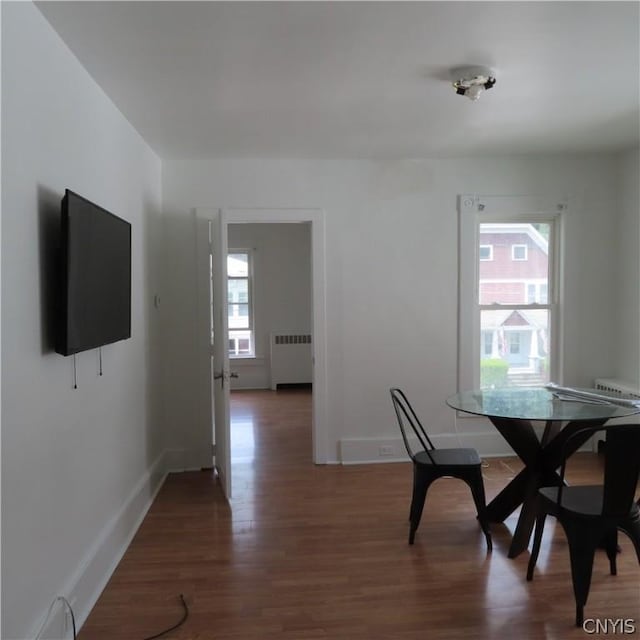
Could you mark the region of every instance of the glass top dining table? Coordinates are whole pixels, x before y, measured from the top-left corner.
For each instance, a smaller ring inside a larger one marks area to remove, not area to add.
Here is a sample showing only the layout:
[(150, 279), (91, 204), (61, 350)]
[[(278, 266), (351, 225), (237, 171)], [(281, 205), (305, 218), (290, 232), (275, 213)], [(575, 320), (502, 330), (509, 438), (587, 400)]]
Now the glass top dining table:
[[(564, 395), (555, 390), (544, 387), (519, 388), (519, 387), (462, 391), (445, 400), (449, 407), (463, 412), (487, 417), (523, 462), (525, 466), (487, 506), (487, 515), (490, 522), (504, 522), (517, 508), (521, 507), (508, 554), (512, 559), (527, 549), (535, 521), (535, 505), (538, 489), (544, 486), (558, 486), (561, 481), (557, 471), (561, 464), (591, 437), (594, 431), (613, 418), (624, 418), (640, 412), (640, 406), (617, 404), (619, 396), (598, 391), (598, 395), (612, 398), (597, 401)], [(536, 422), (544, 422), (544, 431), (540, 437), (532, 424)]]
[(614, 402), (619, 396), (603, 391), (598, 391), (598, 396), (610, 396), (613, 402), (585, 400), (577, 397), (571, 398), (544, 387), (521, 388), (517, 387), (464, 391), (450, 397), (445, 401), (450, 407), (467, 413), (485, 416), (536, 421), (588, 421), (626, 417), (640, 412), (640, 408), (630, 405), (621, 405)]

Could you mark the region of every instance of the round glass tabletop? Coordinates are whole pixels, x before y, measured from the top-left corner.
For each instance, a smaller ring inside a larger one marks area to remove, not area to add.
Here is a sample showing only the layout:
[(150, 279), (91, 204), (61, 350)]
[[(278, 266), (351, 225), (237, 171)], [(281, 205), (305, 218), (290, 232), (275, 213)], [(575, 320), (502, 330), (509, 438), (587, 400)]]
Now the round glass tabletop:
[[(481, 389), (461, 392), (452, 396), (446, 400), (447, 405), (463, 412), (491, 417), (547, 421), (580, 421), (599, 420), (624, 417), (640, 413), (640, 407), (617, 404), (613, 402), (582, 400), (578, 398), (559, 397), (551, 390), (541, 387), (524, 388), (516, 387), (507, 387), (496, 389)], [(608, 395), (614, 399), (618, 397), (598, 390), (599, 395)]]

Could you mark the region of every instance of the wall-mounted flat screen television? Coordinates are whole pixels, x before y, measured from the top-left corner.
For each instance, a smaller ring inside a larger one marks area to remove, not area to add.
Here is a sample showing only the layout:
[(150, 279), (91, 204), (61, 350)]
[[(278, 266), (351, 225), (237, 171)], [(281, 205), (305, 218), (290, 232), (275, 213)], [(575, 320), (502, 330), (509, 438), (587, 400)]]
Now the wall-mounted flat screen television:
[(61, 213), (61, 231), (60, 276), (55, 350), (65, 356), (95, 348), (131, 337), (131, 224), (112, 213), (67, 189), (62, 200)]

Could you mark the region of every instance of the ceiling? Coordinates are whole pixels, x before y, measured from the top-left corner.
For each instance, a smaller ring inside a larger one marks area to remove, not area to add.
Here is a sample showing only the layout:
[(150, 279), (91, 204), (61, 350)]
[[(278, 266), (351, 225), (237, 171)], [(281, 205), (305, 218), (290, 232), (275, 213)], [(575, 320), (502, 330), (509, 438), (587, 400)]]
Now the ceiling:
[[(484, 154), (572, 152), (614, 150), (639, 144), (640, 63), (640, 3), (634, 2), (46, 2), (36, 4), (78, 59), (160, 157), (410, 158)], [(450, 68), (462, 65), (488, 65), (494, 70), (498, 83), (475, 103), (454, 93), (449, 76)]]

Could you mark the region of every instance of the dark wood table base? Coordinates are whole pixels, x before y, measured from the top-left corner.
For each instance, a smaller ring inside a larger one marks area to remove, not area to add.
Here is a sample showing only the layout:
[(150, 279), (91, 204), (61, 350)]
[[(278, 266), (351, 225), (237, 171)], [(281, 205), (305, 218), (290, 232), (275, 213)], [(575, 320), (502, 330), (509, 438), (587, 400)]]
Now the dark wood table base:
[(562, 429), (562, 422), (547, 421), (541, 440), (537, 435), (531, 422), (527, 420), (499, 417), (489, 417), (493, 424), (523, 462), (525, 467), (487, 506), (487, 514), (490, 522), (498, 523), (503, 522), (521, 505), (522, 506), (508, 555), (512, 559), (527, 549), (535, 523), (537, 493), (539, 488), (546, 486), (559, 486), (561, 480), (557, 470), (565, 459), (577, 450), (592, 436), (588, 429), (584, 434), (573, 439), (570, 447), (565, 447), (566, 439), (578, 430), (596, 428), (605, 423), (605, 419), (569, 422)]

